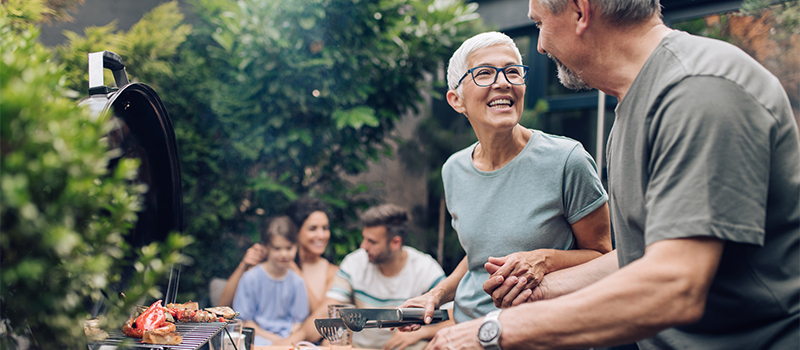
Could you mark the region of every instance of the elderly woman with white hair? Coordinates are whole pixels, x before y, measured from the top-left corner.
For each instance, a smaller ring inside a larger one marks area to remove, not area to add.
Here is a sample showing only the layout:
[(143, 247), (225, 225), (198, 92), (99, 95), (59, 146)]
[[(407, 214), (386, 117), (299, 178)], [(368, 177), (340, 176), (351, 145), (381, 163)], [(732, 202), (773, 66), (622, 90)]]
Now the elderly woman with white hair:
[[(451, 275), (426, 294), (406, 301), (403, 307), (425, 307), (427, 316), (444, 303), (454, 300), (454, 317), (457, 323), (481, 317), (501, 307), (508, 307), (517, 296), (525, 297), (550, 272), (584, 263), (612, 251), (607, 196), (597, 175), (596, 165), (578, 141), (523, 127), (519, 123), (523, 110), (528, 70), (512, 38), (498, 32), (486, 32), (466, 40), (450, 59), (447, 78), (449, 87), (446, 98), (453, 109), (467, 117), (479, 141), (452, 155), (443, 166), (443, 175), (446, 203), (466, 256)], [(402, 330), (415, 330), (420, 326), (406, 326)]]

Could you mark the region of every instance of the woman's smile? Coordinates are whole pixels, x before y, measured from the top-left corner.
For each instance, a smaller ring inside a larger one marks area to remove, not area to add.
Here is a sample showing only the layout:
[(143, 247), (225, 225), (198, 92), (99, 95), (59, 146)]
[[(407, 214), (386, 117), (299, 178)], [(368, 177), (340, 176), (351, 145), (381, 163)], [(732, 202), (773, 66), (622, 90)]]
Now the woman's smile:
[(491, 110), (502, 112), (506, 111), (510, 111), (514, 104), (513, 98), (509, 96), (498, 96), (491, 99), (487, 105)]

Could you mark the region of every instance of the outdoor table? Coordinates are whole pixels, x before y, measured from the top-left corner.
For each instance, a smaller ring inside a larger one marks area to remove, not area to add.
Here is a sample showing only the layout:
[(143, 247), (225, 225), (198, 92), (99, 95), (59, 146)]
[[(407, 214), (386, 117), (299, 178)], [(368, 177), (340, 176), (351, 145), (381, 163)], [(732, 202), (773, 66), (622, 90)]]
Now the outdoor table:
[[(319, 346), (317, 347), (323, 350), (370, 350), (372, 349), (354, 348), (351, 346)], [(290, 346), (286, 345), (287, 346), (253, 346), (253, 350), (289, 350), (294, 349)]]

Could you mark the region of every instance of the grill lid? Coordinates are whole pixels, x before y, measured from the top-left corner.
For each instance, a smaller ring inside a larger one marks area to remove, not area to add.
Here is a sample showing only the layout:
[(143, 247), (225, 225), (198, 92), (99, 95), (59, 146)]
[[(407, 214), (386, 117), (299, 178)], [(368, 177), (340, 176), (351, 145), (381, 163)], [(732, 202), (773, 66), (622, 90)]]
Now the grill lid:
[[(181, 179), (180, 168), (174, 131), (169, 116), (163, 103), (153, 89), (142, 83), (128, 83), (124, 64), (118, 55), (108, 50), (89, 54), (89, 97), (79, 103), (88, 106), (96, 118), (106, 118), (115, 128), (108, 134), (109, 148), (117, 148), (121, 151), (119, 157), (113, 160), (108, 167), (114, 168), (122, 157), (137, 158), (141, 161), (137, 182), (147, 184), (148, 188), (145, 201), (145, 209), (139, 215), (134, 234), (129, 236), (131, 243), (138, 247), (157, 241), (163, 241), (170, 231), (179, 231), (183, 230)], [(118, 88), (111, 88), (103, 85), (103, 68), (111, 69)]]
[[(89, 96), (78, 103), (88, 106), (94, 118), (103, 118), (112, 124), (113, 128), (106, 137), (110, 148), (119, 150), (118, 157), (110, 161), (109, 168), (114, 169), (123, 157), (140, 159), (140, 167), (135, 182), (147, 185), (148, 190), (144, 197), (144, 209), (139, 214), (134, 230), (126, 238), (134, 248), (139, 247), (155, 242), (163, 242), (171, 231), (183, 231), (183, 209), (180, 166), (174, 131), (169, 116), (163, 103), (153, 89), (142, 83), (129, 83), (122, 59), (115, 53), (108, 51), (89, 53)], [(180, 271), (173, 267), (165, 297), (165, 303), (175, 302)], [(106, 87), (103, 82), (103, 69), (110, 69), (115, 79), (116, 87)], [(96, 304), (96, 309), (92, 311), (93, 317), (102, 312)], [(126, 281), (129, 276), (122, 276)], [(120, 291), (125, 287), (119, 286)]]

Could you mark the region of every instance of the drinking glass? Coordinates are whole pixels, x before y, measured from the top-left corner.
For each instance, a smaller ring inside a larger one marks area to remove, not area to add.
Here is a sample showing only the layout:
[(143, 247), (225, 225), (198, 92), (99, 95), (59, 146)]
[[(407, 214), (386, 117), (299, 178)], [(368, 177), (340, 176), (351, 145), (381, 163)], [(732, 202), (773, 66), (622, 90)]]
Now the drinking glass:
[[(341, 327), (338, 332), (337, 331), (339, 340), (331, 342), (331, 345), (348, 346), (352, 344), (353, 331), (345, 327)], [(339, 310), (345, 308), (352, 308), (355, 306), (351, 304), (336, 304), (328, 306), (328, 318), (340, 318)]]

